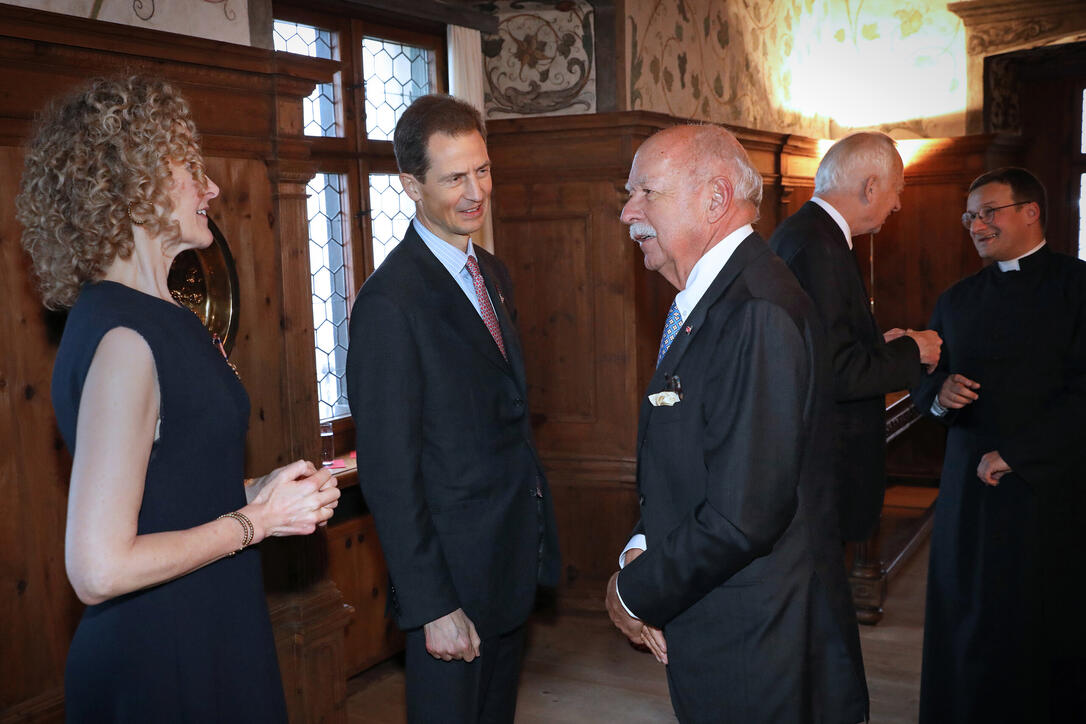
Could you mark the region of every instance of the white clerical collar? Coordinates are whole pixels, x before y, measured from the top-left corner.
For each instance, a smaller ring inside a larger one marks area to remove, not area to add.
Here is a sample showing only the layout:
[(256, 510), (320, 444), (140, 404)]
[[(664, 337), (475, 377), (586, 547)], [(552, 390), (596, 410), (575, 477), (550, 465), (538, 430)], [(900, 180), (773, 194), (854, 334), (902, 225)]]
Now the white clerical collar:
[(851, 231), (848, 223), (838, 210), (825, 200), (817, 196), (813, 196), (811, 201), (815, 203), (824, 209), (838, 225), (843, 233), (849, 248), (853, 248)]
[(997, 261), (1000, 270), (1004, 272), (1011, 271), (1020, 271), (1020, 266), (1019, 261), (1022, 259), (1035, 253), (1045, 245), (1046, 242), (1043, 238), (1040, 243), (1024, 254), (1012, 260), (1004, 261)]
[(683, 321), (685, 320), (703, 296), (741, 242), (754, 232), (752, 225), (748, 224), (733, 231), (707, 251), (692, 268), (686, 282), (685, 288), (676, 295), (675, 302)]

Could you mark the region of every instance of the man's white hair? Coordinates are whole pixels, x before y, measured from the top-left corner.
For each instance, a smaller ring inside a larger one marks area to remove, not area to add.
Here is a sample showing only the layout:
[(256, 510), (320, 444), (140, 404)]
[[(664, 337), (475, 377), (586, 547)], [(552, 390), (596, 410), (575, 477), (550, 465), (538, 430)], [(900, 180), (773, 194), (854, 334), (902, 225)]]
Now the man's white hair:
[(896, 142), (887, 135), (877, 132), (858, 132), (850, 135), (838, 141), (827, 151), (816, 172), (814, 194), (819, 195), (829, 192), (853, 192), (859, 190), (865, 179), (873, 175), (884, 177), (895, 171), (901, 162), (896, 149)]

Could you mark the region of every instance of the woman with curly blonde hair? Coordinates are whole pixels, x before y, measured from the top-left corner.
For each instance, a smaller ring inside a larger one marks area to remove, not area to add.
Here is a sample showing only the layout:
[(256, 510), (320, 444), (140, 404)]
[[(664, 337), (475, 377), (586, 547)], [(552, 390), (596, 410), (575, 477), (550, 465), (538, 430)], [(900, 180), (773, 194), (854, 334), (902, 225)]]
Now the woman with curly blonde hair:
[(258, 552), (250, 546), (269, 536), (308, 534), (330, 517), (340, 494), (329, 474), (300, 459), (247, 485), (243, 483), (244, 443), (250, 407), (246, 392), (197, 317), (173, 299), (166, 285), (169, 268), (178, 252), (211, 245), (207, 207), (220, 191), (206, 173), (188, 103), (164, 81), (136, 77), (98, 80), (47, 109), (30, 144), (17, 209), (46, 307), (71, 307), (54, 368), (52, 394), (59, 427), (73, 457), (65, 541), (65, 564), (72, 587), (87, 607), (70, 647), (65, 678), (67, 719), (78, 722), (285, 722), (284, 699), (264, 594)]

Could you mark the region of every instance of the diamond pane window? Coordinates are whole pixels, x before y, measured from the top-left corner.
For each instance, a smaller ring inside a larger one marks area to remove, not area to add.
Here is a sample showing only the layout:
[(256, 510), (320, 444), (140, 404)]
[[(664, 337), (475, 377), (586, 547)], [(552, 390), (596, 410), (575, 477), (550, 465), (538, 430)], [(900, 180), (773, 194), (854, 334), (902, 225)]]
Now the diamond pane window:
[(307, 203), (315, 349), (320, 420), (325, 421), (349, 414), (345, 379), (348, 333), (349, 282), (345, 247), (345, 217), (343, 205), (346, 182), (345, 176), (318, 173), (307, 187), (308, 196)]
[[(307, 25), (279, 20), (275, 20), (273, 24), (274, 49), (319, 58), (334, 59), (336, 55), (336, 34), (330, 31)], [(313, 92), (303, 103), (304, 134), (311, 136), (334, 137), (340, 135), (336, 121), (336, 111), (337, 99), (335, 83), (317, 84)]]
[(363, 58), (362, 62), (365, 87), (365, 106), (367, 139), (392, 141), (394, 129), (404, 109), (415, 99), (433, 91), (433, 52), (428, 49), (367, 36), (362, 43)]
[(403, 189), (397, 174), (370, 174), (369, 178), (372, 238), (374, 263), (375, 270), (404, 235), (415, 212), (414, 204)]

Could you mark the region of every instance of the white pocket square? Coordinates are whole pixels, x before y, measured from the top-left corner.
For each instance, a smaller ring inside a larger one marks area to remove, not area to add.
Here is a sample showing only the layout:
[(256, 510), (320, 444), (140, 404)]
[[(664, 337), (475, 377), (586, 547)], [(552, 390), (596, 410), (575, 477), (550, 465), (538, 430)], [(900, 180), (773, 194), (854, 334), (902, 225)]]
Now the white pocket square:
[(675, 391), (662, 391), (648, 396), (650, 403), (654, 406), (672, 406), (678, 403), (681, 398)]

